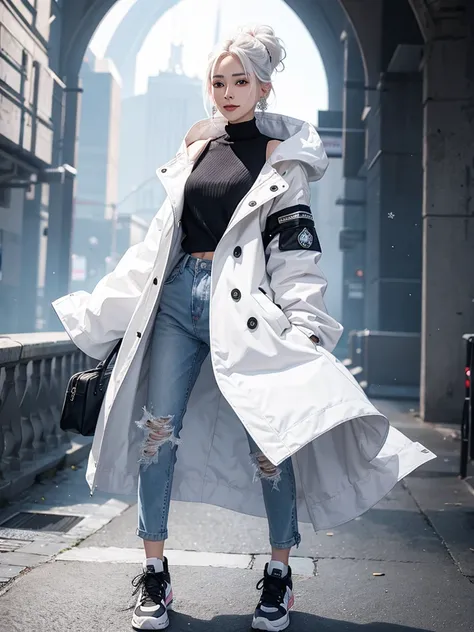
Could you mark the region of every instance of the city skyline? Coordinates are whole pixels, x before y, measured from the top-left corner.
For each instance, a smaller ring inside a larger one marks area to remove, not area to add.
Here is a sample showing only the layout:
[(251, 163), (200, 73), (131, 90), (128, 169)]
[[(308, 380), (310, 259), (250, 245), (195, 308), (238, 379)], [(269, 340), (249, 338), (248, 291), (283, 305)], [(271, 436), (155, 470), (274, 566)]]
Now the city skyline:
[[(284, 72), (275, 74), (274, 85), (276, 95), (271, 98), (268, 110), (316, 122), (317, 110), (327, 109), (327, 82), (324, 67), (317, 47), (306, 28), (297, 15), (281, 0), (261, 0), (257, 6), (250, 0), (240, 0), (239, 5), (225, 0), (220, 0), (220, 39), (232, 33), (238, 25), (253, 23), (266, 23), (271, 25), (284, 42), (287, 52)], [(137, 58), (137, 71), (136, 94), (145, 93), (148, 77), (167, 69), (172, 45), (183, 43), (183, 72), (189, 76), (203, 78), (208, 53), (214, 43), (215, 37), (218, 0), (199, 0), (199, 14), (193, 9), (197, 0), (183, 0), (163, 15), (151, 30)], [(91, 41), (90, 47), (98, 57), (102, 57), (115, 30), (136, 0), (119, 0), (104, 18)]]

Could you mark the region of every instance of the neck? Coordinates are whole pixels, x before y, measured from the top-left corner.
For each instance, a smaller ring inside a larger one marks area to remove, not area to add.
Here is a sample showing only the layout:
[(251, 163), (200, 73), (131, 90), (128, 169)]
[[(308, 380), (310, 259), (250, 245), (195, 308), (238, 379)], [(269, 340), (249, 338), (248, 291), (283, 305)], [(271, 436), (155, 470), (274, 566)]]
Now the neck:
[(229, 123), (224, 127), (227, 134), (227, 140), (234, 141), (248, 140), (259, 137), (260, 133), (256, 125), (255, 117), (247, 120), (239, 122)]

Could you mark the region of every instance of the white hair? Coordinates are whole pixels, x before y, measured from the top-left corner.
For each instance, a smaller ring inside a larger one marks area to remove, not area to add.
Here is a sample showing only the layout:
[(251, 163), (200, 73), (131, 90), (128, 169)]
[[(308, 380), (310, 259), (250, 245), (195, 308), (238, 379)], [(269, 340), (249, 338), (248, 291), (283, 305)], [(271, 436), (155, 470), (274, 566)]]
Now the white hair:
[(216, 66), (222, 58), (230, 54), (239, 59), (247, 75), (254, 74), (260, 83), (271, 83), (274, 71), (282, 71), (284, 67), (283, 61), (286, 57), (286, 52), (282, 40), (275, 36), (274, 31), (270, 26), (262, 25), (240, 27), (232, 38), (224, 40), (210, 53), (203, 87), (204, 99), (206, 111), (209, 100), (209, 89)]

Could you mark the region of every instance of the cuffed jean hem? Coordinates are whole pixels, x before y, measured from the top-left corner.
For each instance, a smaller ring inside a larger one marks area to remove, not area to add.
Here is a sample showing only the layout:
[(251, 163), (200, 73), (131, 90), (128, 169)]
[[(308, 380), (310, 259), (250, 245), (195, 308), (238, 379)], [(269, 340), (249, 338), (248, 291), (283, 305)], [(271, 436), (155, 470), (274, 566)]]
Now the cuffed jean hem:
[(294, 537), (287, 541), (282, 543), (278, 543), (273, 541), (271, 537), (270, 539), (270, 543), (273, 548), (280, 549), (288, 549), (294, 547), (292, 546), (296, 546), (296, 548), (298, 548), (301, 541), (301, 536), (298, 532)]
[(165, 541), (168, 537), (168, 531), (166, 530), (159, 533), (149, 533), (140, 529), (136, 529), (136, 535), (144, 540), (151, 541)]

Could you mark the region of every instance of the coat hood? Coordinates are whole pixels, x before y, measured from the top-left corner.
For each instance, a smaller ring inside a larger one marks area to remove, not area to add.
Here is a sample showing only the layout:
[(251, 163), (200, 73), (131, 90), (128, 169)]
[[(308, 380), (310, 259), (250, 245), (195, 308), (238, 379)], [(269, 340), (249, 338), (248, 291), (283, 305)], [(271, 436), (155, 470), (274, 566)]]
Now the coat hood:
[[(309, 181), (319, 180), (324, 174), (328, 165), (328, 159), (321, 140), (315, 128), (311, 123), (287, 116), (274, 113), (266, 113), (256, 112), (255, 117), (257, 126), (261, 133), (272, 138), (283, 141), (271, 155), (268, 162), (272, 167), (281, 162), (295, 160), (300, 162), (306, 169)], [(212, 118), (204, 119), (194, 124), (187, 133), (177, 154), (188, 156), (187, 149), (192, 143), (198, 140), (211, 140), (225, 134), (225, 127), (228, 121), (223, 117), (219, 116)]]

